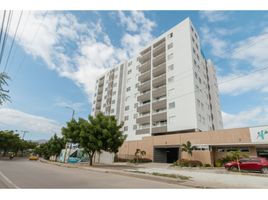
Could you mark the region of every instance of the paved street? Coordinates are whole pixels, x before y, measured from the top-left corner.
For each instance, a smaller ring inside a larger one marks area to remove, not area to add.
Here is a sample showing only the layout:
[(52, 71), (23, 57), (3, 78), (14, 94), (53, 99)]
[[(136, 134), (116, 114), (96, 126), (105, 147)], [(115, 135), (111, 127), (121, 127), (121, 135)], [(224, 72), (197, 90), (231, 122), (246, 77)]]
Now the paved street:
[(16, 159), (11, 161), (7, 160), (0, 160), (0, 188), (16, 187), (19, 188), (185, 188), (185, 187), (173, 184), (163, 183), (155, 181), (142, 179), (131, 177), (101, 172), (96, 172), (87, 170), (72, 168), (68, 168), (47, 164), (34, 161), (29, 161), (25, 159)]

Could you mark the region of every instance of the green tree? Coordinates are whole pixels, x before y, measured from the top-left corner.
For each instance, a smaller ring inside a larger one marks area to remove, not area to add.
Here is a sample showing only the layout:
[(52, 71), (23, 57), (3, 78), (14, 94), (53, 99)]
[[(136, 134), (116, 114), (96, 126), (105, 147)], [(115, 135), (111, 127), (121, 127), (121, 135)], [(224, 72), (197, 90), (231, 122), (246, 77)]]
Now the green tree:
[(54, 135), (48, 142), (49, 152), (50, 156), (56, 156), (56, 157), (60, 155), (61, 151), (65, 146), (65, 143), (64, 138), (62, 138), (58, 137), (55, 133)]
[(88, 120), (81, 118), (77, 121), (74, 119), (67, 123), (67, 127), (62, 127), (62, 133), (67, 140), (75, 143), (79, 143), (80, 147), (84, 148), (84, 152), (88, 154), (89, 158), (89, 164), (92, 165), (93, 163), (93, 158), (96, 152), (106, 151), (111, 152), (117, 153), (119, 148), (123, 143), (126, 137), (120, 130), (124, 124), (117, 125), (117, 122), (114, 116), (106, 116), (101, 113), (99, 113), (95, 118), (91, 116), (88, 117)]
[(146, 151), (140, 149), (136, 149), (135, 156), (135, 157), (136, 162), (139, 162), (140, 157), (141, 159), (146, 155)]
[(247, 157), (250, 156), (246, 153), (242, 152), (239, 150), (235, 151), (231, 151), (227, 153), (229, 154), (226, 154), (235, 160), (237, 164), (239, 172), (241, 171), (240, 166), (240, 164), (239, 159), (243, 157)]
[(4, 86), (8, 86), (8, 85), (7, 81), (11, 78), (5, 73), (3, 72), (1, 73), (0, 74), (0, 105), (4, 104), (3, 103), (7, 101), (11, 101), (10, 98), (9, 94), (8, 96), (9, 91), (5, 89), (4, 90)]
[(6, 130), (7, 131), (0, 131), (0, 149), (3, 153), (3, 157), (4, 156), (8, 153), (6, 152), (15, 152), (20, 146), (20, 142), (21, 142), (20, 138), (18, 134), (14, 134), (14, 133), (15, 132)]
[(194, 149), (194, 148), (189, 140), (188, 142), (187, 140), (186, 144), (182, 144), (182, 149), (181, 150), (186, 152), (190, 158), (192, 157), (192, 153)]

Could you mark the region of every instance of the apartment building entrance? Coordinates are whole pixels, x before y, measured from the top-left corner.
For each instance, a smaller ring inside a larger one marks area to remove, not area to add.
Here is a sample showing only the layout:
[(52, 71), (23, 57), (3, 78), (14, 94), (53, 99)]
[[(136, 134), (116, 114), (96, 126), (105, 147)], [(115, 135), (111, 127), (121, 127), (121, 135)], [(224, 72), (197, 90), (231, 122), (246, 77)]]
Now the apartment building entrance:
[(153, 162), (164, 163), (172, 163), (178, 160), (179, 158), (179, 146), (154, 146), (153, 157)]

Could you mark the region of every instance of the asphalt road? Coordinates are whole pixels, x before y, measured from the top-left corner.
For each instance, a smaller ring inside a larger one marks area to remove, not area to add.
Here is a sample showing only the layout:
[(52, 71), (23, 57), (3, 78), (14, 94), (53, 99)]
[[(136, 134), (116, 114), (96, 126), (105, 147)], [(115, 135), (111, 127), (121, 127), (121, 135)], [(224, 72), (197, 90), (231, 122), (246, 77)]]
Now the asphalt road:
[(74, 168), (67, 168), (48, 164), (42, 163), (38, 161), (29, 161), (25, 159), (16, 159), (12, 160), (0, 160), (0, 188), (186, 188), (182, 186), (155, 181), (142, 179), (120, 175), (102, 172), (97, 172), (93, 171)]

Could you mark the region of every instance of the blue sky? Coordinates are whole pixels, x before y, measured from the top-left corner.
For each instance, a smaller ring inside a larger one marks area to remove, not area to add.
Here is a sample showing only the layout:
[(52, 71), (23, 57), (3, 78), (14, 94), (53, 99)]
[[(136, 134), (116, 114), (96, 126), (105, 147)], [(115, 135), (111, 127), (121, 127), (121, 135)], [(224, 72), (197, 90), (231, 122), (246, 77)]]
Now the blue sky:
[[(65, 106), (71, 106), (76, 110), (75, 117), (81, 117), (86, 118), (91, 111), (90, 99), (93, 92), (95, 79), (99, 75), (122, 60), (130, 57), (146, 44), (184, 19), (190, 17), (200, 36), (202, 45), (202, 49), (206, 57), (213, 60), (217, 68), (220, 93), (224, 124), (225, 128), (250, 126), (267, 124), (268, 120), (268, 70), (262, 69), (268, 66), (268, 12), (262, 11), (226, 11), (222, 12), (212, 11), (133, 11), (129, 12), (113, 11), (50, 11), (46, 12), (24, 11), (22, 17), (15, 43), (7, 68), (8, 73), (12, 79), (9, 86), (12, 103), (6, 103), (0, 109), (0, 129), (6, 129), (27, 130), (26, 139), (47, 139), (54, 133), (60, 133), (60, 129), (71, 117), (72, 111)], [(15, 11), (13, 15), (7, 46), (9, 48), (21, 11)], [(4, 12), (0, 11), (0, 20)], [(1, 63), (0, 72), (4, 68)]]

